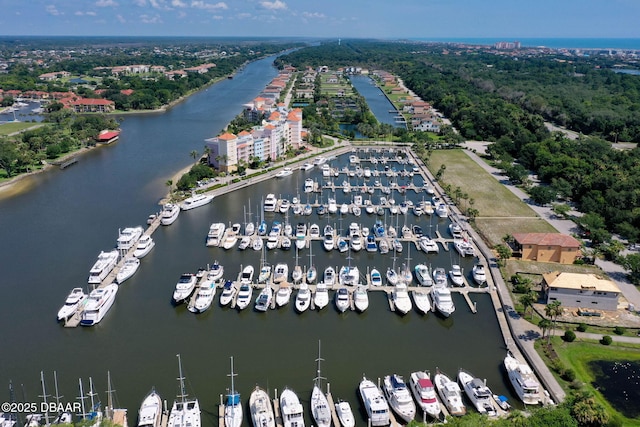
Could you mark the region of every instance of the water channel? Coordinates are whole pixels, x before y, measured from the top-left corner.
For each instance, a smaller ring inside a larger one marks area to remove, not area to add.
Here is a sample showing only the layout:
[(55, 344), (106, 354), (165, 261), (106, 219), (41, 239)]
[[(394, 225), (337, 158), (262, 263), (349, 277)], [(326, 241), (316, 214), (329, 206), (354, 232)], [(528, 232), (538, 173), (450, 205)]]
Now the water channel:
[[(19, 401), (40, 401), (39, 371), (44, 370), (48, 388), (52, 390), (53, 370), (57, 371), (63, 402), (73, 402), (78, 394), (78, 378), (93, 378), (95, 388), (104, 402), (108, 369), (121, 406), (129, 408), (129, 424), (135, 423), (139, 404), (153, 386), (170, 404), (177, 392), (177, 353), (181, 353), (189, 393), (200, 398), (204, 426), (216, 425), (218, 396), (229, 388), (229, 356), (235, 357), (236, 385), (245, 400), (256, 383), (273, 391), (288, 386), (297, 391), (307, 411), (315, 368), (318, 340), (322, 340), (323, 374), (329, 380), (334, 397), (349, 400), (358, 414), (362, 415), (356, 388), (363, 374), (373, 378), (396, 372), (408, 376), (411, 371), (439, 368), (453, 376), (462, 367), (485, 379), (495, 392), (514, 398), (501, 367), (505, 350), (491, 302), (486, 295), (473, 296), (479, 314), (472, 314), (460, 295), (454, 295), (457, 311), (448, 319), (412, 312), (403, 317), (391, 312), (384, 293), (371, 293), (369, 310), (361, 315), (351, 312), (340, 315), (332, 305), (319, 312), (296, 314), (292, 306), (259, 314), (249, 309), (239, 312), (215, 304), (208, 312), (198, 316), (171, 304), (171, 294), (181, 273), (194, 271), (218, 259), (234, 277), (242, 265), (259, 263), (260, 253), (205, 247), (205, 237), (211, 222), (242, 222), (245, 210), (256, 218), (261, 198), (269, 192), (291, 198), (301, 192), (306, 176), (322, 179), (319, 171), (297, 172), (282, 180), (271, 180), (216, 198), (210, 205), (182, 214), (171, 227), (162, 227), (153, 235), (157, 247), (143, 260), (139, 272), (120, 287), (115, 304), (104, 321), (95, 327), (68, 329), (55, 322), (55, 314), (72, 286), (86, 286), (88, 271), (100, 251), (114, 247), (119, 228), (143, 224), (167, 190), (166, 180), (191, 162), (190, 150), (202, 150), (203, 140), (218, 133), (276, 74), (271, 57), (247, 65), (233, 80), (223, 81), (191, 97), (165, 113), (125, 116), (121, 139), (116, 144), (94, 150), (67, 169), (40, 174), (28, 180), (30, 191), (0, 201), (0, 267), (3, 296), (0, 300), (0, 322), (3, 332), (0, 360), (0, 386), (13, 381)], [(458, 260), (469, 273), (473, 260), (458, 259), (455, 251), (426, 256), (411, 249), (411, 266), (419, 262), (446, 267)], [(393, 257), (360, 252), (351, 259), (363, 271), (374, 266), (383, 271), (394, 262)], [(319, 244), (313, 246), (313, 261), (318, 268), (344, 265), (349, 261), (336, 252), (326, 253)], [(447, 221), (407, 215), (408, 224), (420, 224), (425, 231), (447, 233)], [(270, 264), (286, 259), (292, 266), (296, 253), (277, 250), (267, 254)], [(319, 218), (315, 214), (305, 218), (310, 222), (340, 224), (339, 217)], [(375, 218), (363, 215), (358, 222), (371, 227)], [(349, 162), (344, 158), (332, 160), (332, 166), (341, 167)], [(407, 245), (395, 265), (408, 261)], [(300, 252), (300, 264), (308, 264), (309, 251)], [(427, 194), (408, 193), (408, 197), (419, 200)], [(353, 219), (351, 215), (341, 222), (344, 230)], [(338, 203), (351, 197), (338, 192)], [(282, 219), (281, 214), (271, 215), (266, 220)]]

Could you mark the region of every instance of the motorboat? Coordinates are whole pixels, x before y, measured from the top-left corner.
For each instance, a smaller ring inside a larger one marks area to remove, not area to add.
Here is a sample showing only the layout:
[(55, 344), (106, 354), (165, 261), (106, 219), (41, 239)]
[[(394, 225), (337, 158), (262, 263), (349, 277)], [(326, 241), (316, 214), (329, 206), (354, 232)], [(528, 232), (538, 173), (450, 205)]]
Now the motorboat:
[(92, 326), (98, 323), (102, 320), (114, 303), (118, 288), (118, 284), (113, 283), (102, 288), (97, 288), (90, 292), (83, 309), (80, 324), (84, 326)]
[(374, 236), (370, 234), (370, 235), (367, 236), (366, 241), (366, 251), (369, 252), (377, 252), (378, 250), (378, 246), (377, 244)]
[(292, 168), (288, 167), (285, 167), (280, 171), (275, 174), (276, 178), (283, 178), (289, 176), (293, 174), (293, 172)]
[(314, 159), (314, 165), (319, 166), (324, 164), (327, 162), (327, 158), (326, 158), (322, 156), (319, 156)]
[(370, 273), (370, 277), (371, 285), (374, 286), (382, 286), (382, 277), (379, 271), (375, 268), (373, 268)]
[(331, 167), (327, 164), (323, 164), (321, 168), (322, 174), (323, 177), (326, 178), (330, 177), (331, 173)]
[(233, 368), (233, 357), (231, 357), (231, 373), (227, 375), (231, 377), (231, 387), (228, 394), (226, 396), (224, 408), (224, 423), (225, 427), (239, 427), (242, 425), (243, 417), (243, 406), (240, 397), (240, 395), (234, 386), (234, 378), (235, 376)]
[(314, 166), (313, 163), (312, 163), (307, 162), (303, 164), (301, 168), (304, 171), (308, 171), (312, 169), (313, 169)]
[(307, 271), (306, 274), (306, 282), (310, 284), (314, 283), (316, 281), (317, 275), (317, 270), (315, 266), (311, 265)]
[(345, 239), (341, 236), (339, 236), (337, 242), (338, 249), (340, 253), (346, 252), (349, 248), (349, 245)]
[(222, 292), (220, 296), (220, 305), (223, 306), (229, 305), (237, 293), (237, 289), (232, 280), (227, 280), (224, 285)]
[(339, 211), (341, 215), (345, 215), (349, 213), (349, 205), (346, 203), (344, 203), (340, 205)]
[(244, 236), (240, 239), (240, 243), (238, 244), (238, 248), (239, 250), (243, 250), (247, 249), (250, 245), (252, 240), (250, 236)]
[(446, 286), (438, 285), (434, 285), (431, 291), (432, 304), (436, 309), (439, 312), (445, 317), (449, 317), (455, 310), (455, 306), (453, 302), (450, 290)]
[(337, 213), (338, 209), (338, 206), (335, 198), (329, 198), (328, 201), (328, 205), (327, 210), (330, 214), (334, 214)]
[(374, 223), (373, 229), (374, 236), (380, 238), (386, 237), (386, 230), (382, 221), (378, 220)]
[(442, 409), (438, 401), (434, 385), (428, 372), (422, 371), (417, 371), (410, 374), (410, 388), (414, 397), (420, 408), (434, 419), (439, 419), (441, 415)]
[(160, 220), (161, 224), (167, 226), (173, 224), (177, 218), (180, 212), (180, 205), (172, 203), (168, 203), (164, 205), (162, 210), (160, 214)]
[(316, 290), (313, 298), (314, 306), (320, 310), (327, 306), (329, 301), (329, 298), (327, 286), (324, 282), (321, 282), (316, 285)]
[(121, 284), (128, 279), (134, 275), (137, 271), (140, 265), (140, 260), (134, 256), (130, 256), (125, 258), (125, 260), (123, 264), (119, 270), (116, 276), (116, 283)]
[(309, 227), (309, 237), (313, 239), (319, 239), (320, 237), (320, 227), (316, 224), (311, 224)]
[(408, 293), (406, 283), (402, 282), (398, 282), (394, 287), (394, 289), (392, 292), (393, 301), (395, 306), (395, 310), (403, 315), (407, 313), (411, 310), (412, 306), (411, 300)]
[(330, 288), (334, 286), (336, 282), (336, 275), (335, 270), (333, 267), (329, 266), (325, 268), (323, 275), (323, 281), (327, 288)]
[(466, 240), (462, 240), (460, 239), (454, 241), (454, 246), (455, 248), (461, 256), (466, 257), (466, 256), (470, 256), (474, 257), (475, 255), (475, 250), (470, 242)]
[(137, 243), (136, 249), (134, 251), (133, 255), (138, 259), (142, 258), (148, 254), (155, 246), (155, 242), (152, 237), (148, 234), (143, 234), (140, 238)]
[(484, 285), (486, 283), (487, 279), (486, 273), (485, 270), (484, 265), (480, 264), (475, 264), (472, 270), (472, 275), (475, 282), (480, 286)]
[(335, 406), (335, 410), (339, 420), (342, 427), (355, 427), (355, 419), (349, 402), (340, 400)]
[(364, 312), (368, 308), (369, 304), (369, 299), (366, 286), (359, 285), (356, 289), (353, 294), (354, 304), (355, 308), (360, 312)]
[(437, 371), (433, 381), (441, 400), (451, 415), (456, 416), (461, 416), (466, 414), (466, 408), (462, 401), (461, 389), (456, 382), (451, 380), (447, 375), (439, 371)]
[(315, 184), (313, 180), (314, 179), (308, 178), (305, 181), (303, 190), (304, 190), (305, 193), (310, 193), (314, 191), (315, 185)]
[(296, 310), (301, 313), (305, 311), (309, 308), (311, 301), (311, 292), (307, 284), (304, 281), (300, 286), (300, 287), (296, 296), (295, 305)]
[(455, 222), (451, 222), (449, 225), (449, 232), (455, 240), (456, 239), (462, 239), (463, 237), (463, 230), (461, 226)]
[(468, 398), (473, 404), (478, 412), (492, 417), (497, 415), (493, 394), (484, 381), (479, 378), (475, 377), (465, 370), (460, 370), (458, 374), (458, 381)]
[(119, 230), (119, 235), (117, 241), (116, 248), (121, 252), (126, 252), (133, 247), (138, 241), (144, 232), (143, 226), (138, 226), (136, 227), (128, 227), (122, 230)]
[(381, 254), (386, 254), (389, 252), (390, 246), (387, 240), (388, 239), (380, 239), (380, 240), (378, 243), (379, 250)]
[(349, 307), (350, 303), (350, 297), (347, 288), (341, 286), (336, 293), (335, 298), (335, 302), (337, 310), (342, 313), (346, 311)]
[(433, 270), (432, 276), (433, 274), (434, 285), (442, 286), (446, 287), (448, 282), (447, 279), (447, 275), (443, 267), (438, 267)]
[(351, 211), (354, 216), (359, 217), (361, 216), (362, 211), (360, 207), (352, 204), (350, 208)]
[(263, 208), (264, 212), (275, 212), (276, 208), (277, 200), (274, 193), (269, 193), (264, 200), (263, 204)]
[(251, 236), (255, 233), (256, 229), (256, 225), (252, 222), (249, 222), (245, 224), (245, 235), (247, 236)]
[(421, 250), (427, 253), (439, 253), (439, 247), (436, 241), (427, 236), (423, 236), (419, 238), (418, 243)]
[(263, 284), (268, 282), (271, 276), (271, 266), (266, 264), (264, 264), (261, 268), (261, 269), (258, 276), (258, 284)]
[(455, 286), (457, 286), (461, 287), (465, 285), (464, 278), (461, 267), (457, 264), (453, 264), (451, 269), (449, 272), (449, 276), (452, 282)]
[(286, 251), (290, 250), (292, 245), (291, 239), (289, 237), (285, 236), (283, 236), (280, 244), (281, 248), (282, 249)]
[(117, 249), (107, 252), (101, 251), (96, 261), (90, 270), (87, 284), (98, 285), (104, 280), (117, 264), (119, 254)]
[(197, 279), (196, 275), (190, 273), (186, 273), (181, 275), (177, 283), (176, 282), (175, 289), (173, 295), (173, 301), (177, 304), (183, 303), (190, 297), (194, 290), (196, 285)]
[(275, 297), (277, 307), (281, 307), (289, 303), (292, 292), (291, 288), (287, 282), (282, 282), (279, 287), (278, 291), (276, 293)]
[(209, 279), (215, 282), (221, 279), (222, 279), (224, 272), (224, 267), (216, 260), (210, 268), (208, 274), (208, 279)]
[(318, 206), (316, 211), (319, 216), (325, 215), (327, 212), (327, 208), (323, 205), (322, 204)]
[(421, 237), (424, 235), (421, 227), (417, 225), (414, 225), (411, 229), (412, 232), (415, 237), (419, 239)]
[(436, 215), (440, 217), (440, 218), (444, 218), (448, 217), (449, 212), (447, 207), (444, 203), (440, 203), (436, 205), (435, 210)]
[(271, 302), (273, 297), (273, 291), (270, 286), (271, 285), (266, 285), (261, 291), (258, 296), (255, 303), (255, 310), (265, 312), (271, 306)]
[(252, 283), (253, 279), (254, 271), (254, 267), (251, 265), (246, 265), (248, 266), (244, 267), (241, 273), (240, 279), (240, 283), (242, 284), (246, 284), (250, 285)]
[(226, 250), (233, 248), (236, 244), (238, 240), (238, 235), (232, 231), (228, 230), (227, 229), (227, 234), (223, 242), (222, 243), (222, 247)]
[(143, 400), (138, 413), (138, 427), (161, 427), (161, 422), (163, 410), (161, 397), (153, 388)]
[(250, 283), (242, 283), (238, 291), (238, 294), (236, 300), (236, 306), (239, 310), (243, 310), (245, 308), (250, 304), (252, 295), (253, 293), (253, 289)]
[(287, 213), (291, 206), (291, 204), (289, 200), (287, 199), (283, 199), (280, 203), (279, 208), (279, 212), (282, 213)]
[(299, 222), (296, 227), (295, 244), (295, 245), (297, 249), (304, 249), (306, 246), (306, 241), (307, 227), (305, 223)]
[(318, 363), (317, 372), (317, 376), (314, 380), (314, 385), (312, 391), (310, 402), (312, 416), (317, 427), (331, 427), (332, 416), (327, 397), (322, 389), (322, 382), (320, 363), (321, 359), (319, 350), (318, 358), (316, 359)]
[(405, 225), (405, 226), (402, 227), (401, 232), (402, 238), (407, 239), (409, 239), (413, 237), (412, 231), (411, 228)]
[(87, 295), (80, 286), (72, 289), (65, 300), (65, 302), (58, 312), (57, 317), (58, 320), (65, 320), (75, 314), (78, 310), (85, 302), (87, 298)]
[(213, 223), (210, 227), (207, 235), (207, 239), (206, 246), (210, 247), (215, 246), (220, 246), (223, 240), (224, 234), (226, 227), (224, 223)]
[(431, 309), (431, 302), (429, 292), (420, 290), (413, 290), (412, 293), (413, 299), (417, 310), (423, 314), (427, 314)]
[(262, 238), (259, 236), (257, 236), (253, 238), (251, 246), (254, 251), (261, 251), (264, 246), (264, 242)]
[(249, 407), (253, 423), (253, 427), (276, 427), (275, 418), (273, 409), (270, 398), (266, 391), (260, 387), (256, 386), (252, 392), (249, 399)]
[(389, 267), (387, 269), (386, 275), (387, 281), (389, 285), (394, 286), (398, 283), (399, 279), (399, 277), (397, 273), (393, 268)]
[(360, 280), (360, 276), (358, 267), (354, 266), (344, 266), (339, 270), (338, 280), (341, 286), (354, 286), (358, 285)]
[(539, 404), (541, 400), (540, 395), (540, 386), (531, 368), (525, 363), (521, 362), (508, 352), (504, 360), (504, 365), (511, 383), (518, 397), (526, 404), (531, 405), (535, 405)]
[(401, 419), (408, 423), (414, 419), (416, 412), (416, 407), (409, 390), (402, 376), (396, 374), (384, 376), (382, 391), (389, 405)]
[(265, 245), (268, 250), (272, 250), (277, 248), (279, 241), (279, 236), (274, 234), (270, 234), (267, 240)]
[(262, 236), (266, 235), (267, 231), (267, 222), (264, 220), (262, 220), (258, 226), (257, 233), (258, 231), (258, 235)]
[(354, 251), (355, 252), (359, 252), (362, 248), (362, 238), (359, 231), (357, 233), (353, 234), (350, 238), (350, 249)]
[(385, 426), (390, 424), (389, 406), (380, 389), (370, 380), (365, 377), (364, 376), (359, 385), (359, 391), (360, 397), (364, 405), (367, 416), (370, 421), (372, 427)]
[(293, 390), (286, 388), (282, 391), (280, 398), (280, 404), (283, 427), (304, 427), (303, 408), (298, 397)]
[(303, 208), (302, 215), (308, 216), (312, 214), (313, 213), (313, 209), (311, 205), (308, 202)]
[(433, 280), (431, 275), (427, 266), (423, 264), (417, 264), (414, 268), (414, 272), (416, 279), (421, 286), (433, 286)]
[(287, 280), (288, 276), (288, 265), (285, 263), (277, 263), (274, 272), (273, 282), (277, 284), (281, 283)]
[(293, 235), (293, 229), (291, 224), (287, 221), (284, 226), (283, 232), (286, 237), (292, 237)]
[(168, 417), (167, 427), (181, 427), (185, 426), (192, 427), (201, 427), (201, 415), (198, 399), (187, 399), (188, 397), (185, 390), (184, 381), (184, 377), (182, 371), (180, 355), (178, 355), (179, 367), (179, 387), (180, 393), (174, 401)]
[(191, 312), (197, 313), (201, 313), (209, 309), (213, 301), (215, 295), (216, 287), (214, 281), (210, 279), (206, 279), (200, 285), (198, 289), (194, 303), (188, 307)]
[(403, 246), (401, 241), (397, 238), (394, 238), (392, 242), (393, 250), (397, 253), (402, 253), (403, 251)]
[(203, 206), (209, 203), (213, 200), (214, 196), (209, 194), (195, 194), (190, 197), (184, 200), (180, 206), (182, 210), (188, 210)]

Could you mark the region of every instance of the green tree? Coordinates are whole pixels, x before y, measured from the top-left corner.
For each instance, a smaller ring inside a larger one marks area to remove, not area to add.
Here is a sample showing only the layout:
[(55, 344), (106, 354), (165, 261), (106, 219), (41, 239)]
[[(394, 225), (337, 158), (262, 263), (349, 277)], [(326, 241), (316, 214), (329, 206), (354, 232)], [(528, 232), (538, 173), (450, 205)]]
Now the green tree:
[(190, 153), (190, 155), (193, 159), (194, 161), (198, 159), (199, 153), (197, 150), (192, 150)]
[(623, 267), (629, 271), (628, 276), (629, 280), (636, 285), (640, 285), (640, 254), (635, 253), (633, 254), (629, 254), (621, 258), (621, 263)]
[(538, 300), (538, 293), (532, 290), (528, 292), (523, 294), (519, 297), (519, 301), (521, 305), (522, 304), (524, 308), (523, 317), (526, 317), (526, 314), (529, 308), (532, 308), (534, 303)]
[(569, 403), (571, 414), (580, 426), (595, 427), (608, 425), (609, 417), (605, 409), (594, 397), (589, 391), (577, 391), (571, 397)]
[(559, 204), (554, 203), (552, 207), (552, 209), (555, 214), (564, 218), (567, 218), (567, 214), (571, 211), (571, 207), (568, 205), (563, 203)]
[(561, 302), (556, 300), (551, 302), (546, 305), (545, 310), (545, 315), (550, 318), (553, 322), (553, 331), (555, 331), (557, 317), (563, 313), (563, 307), (561, 306)]
[(549, 319), (543, 318), (538, 322), (538, 325), (542, 331), (542, 338), (544, 339), (545, 336), (547, 336), (547, 344), (549, 341), (549, 333), (552, 326), (552, 322)]
[(507, 259), (511, 258), (512, 254), (512, 250), (506, 245), (505, 244), (501, 244), (496, 246), (496, 250), (501, 261), (502, 265), (504, 265)]
[(556, 198), (554, 190), (547, 186), (543, 185), (539, 185), (529, 188), (529, 194), (534, 202), (539, 205), (543, 206), (548, 204), (552, 202)]

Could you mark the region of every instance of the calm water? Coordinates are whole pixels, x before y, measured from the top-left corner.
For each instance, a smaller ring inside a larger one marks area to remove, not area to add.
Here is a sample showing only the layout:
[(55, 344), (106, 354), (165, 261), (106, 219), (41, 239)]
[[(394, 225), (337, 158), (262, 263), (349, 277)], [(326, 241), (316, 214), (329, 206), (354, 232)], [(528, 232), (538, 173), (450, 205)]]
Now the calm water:
[(600, 391), (616, 410), (620, 411), (625, 416), (632, 419), (640, 417), (640, 409), (637, 404), (640, 394), (640, 363), (636, 361), (593, 361), (588, 364), (593, 371), (596, 378), (592, 385)]
[(404, 124), (395, 122), (394, 117), (398, 114), (389, 112), (391, 109), (395, 111), (395, 107), (375, 84), (373, 80), (367, 76), (358, 75), (354, 76), (350, 76), (350, 81), (359, 93), (361, 95), (366, 98), (368, 106), (379, 122), (389, 124), (395, 127), (404, 127)]
[(508, 37), (504, 38), (445, 38), (417, 39), (421, 41), (428, 41), (444, 43), (448, 42), (463, 43), (482, 45), (493, 45), (498, 42), (505, 41), (520, 41), (523, 47), (533, 47), (542, 46), (552, 48), (595, 49), (611, 49), (634, 50), (640, 50), (640, 39), (636, 38), (529, 38)]
[[(101, 398), (106, 401), (106, 370), (110, 370), (120, 405), (129, 408), (129, 423), (134, 423), (141, 400), (153, 385), (170, 404), (177, 391), (177, 353), (181, 353), (189, 392), (201, 400), (204, 426), (216, 425), (218, 396), (228, 388), (229, 356), (235, 356), (236, 386), (246, 399), (256, 383), (273, 390), (289, 386), (298, 392), (306, 408), (312, 387), (318, 339), (322, 341), (323, 371), (335, 397), (349, 399), (356, 410), (360, 409), (355, 390), (363, 373), (372, 378), (395, 372), (408, 376), (412, 370), (441, 368), (453, 376), (463, 367), (488, 381), (496, 393), (511, 395), (501, 370), (504, 347), (489, 297), (475, 295), (479, 313), (472, 315), (460, 296), (453, 297), (458, 309), (451, 319), (409, 313), (405, 318), (390, 312), (384, 294), (372, 293), (370, 307), (365, 314), (348, 313), (341, 315), (330, 305), (321, 312), (295, 313), (292, 307), (261, 314), (248, 310), (241, 312), (215, 306), (199, 317), (170, 303), (174, 285), (182, 272), (192, 272), (216, 259), (223, 263), (228, 275), (235, 276), (246, 263), (259, 264), (259, 253), (206, 247), (204, 241), (211, 222), (242, 222), (245, 209), (256, 218), (261, 197), (270, 192), (289, 198), (301, 192), (306, 173), (298, 172), (283, 180), (273, 180), (216, 198), (211, 205), (181, 214), (173, 226), (160, 228), (154, 235), (157, 247), (143, 260), (139, 272), (120, 288), (115, 304), (102, 323), (92, 328), (65, 329), (54, 321), (56, 313), (71, 287), (86, 286), (87, 274), (99, 251), (114, 247), (118, 228), (143, 224), (148, 214), (158, 210), (157, 201), (167, 192), (166, 180), (191, 162), (190, 150), (202, 150), (204, 139), (215, 134), (276, 75), (270, 58), (248, 65), (233, 80), (225, 81), (193, 96), (167, 113), (125, 117), (120, 142), (84, 155), (76, 165), (34, 177), (31, 191), (0, 202), (0, 268), (2, 272), (0, 310), (3, 338), (0, 359), (0, 386), (12, 380), (19, 400), (35, 401), (40, 393), (39, 372), (44, 370), (49, 393), (53, 388), (53, 370), (57, 370), (63, 402), (76, 400), (78, 377), (87, 384), (90, 375)], [(447, 267), (458, 258), (453, 251), (427, 257), (411, 248), (410, 266), (420, 262)], [(344, 265), (349, 261), (337, 252), (326, 254), (318, 243), (313, 248), (313, 262), (320, 268)], [(393, 257), (358, 253), (352, 257), (364, 273), (367, 266), (382, 269), (394, 264)], [(447, 221), (408, 216), (408, 224), (420, 223), (425, 231), (446, 233)], [(287, 259), (293, 265), (295, 252), (276, 251), (267, 254), (269, 263)], [(314, 215), (305, 219), (323, 225), (328, 221), (341, 228), (339, 217), (319, 218)], [(300, 252), (300, 264), (308, 264), (310, 251)], [(375, 218), (362, 216), (360, 222), (371, 227)], [(460, 263), (468, 273), (473, 261), (463, 259)], [(407, 247), (395, 263), (407, 262)], [(346, 164), (346, 159), (333, 160), (334, 167)], [(280, 214), (273, 215), (266, 220), (284, 220)], [(353, 217), (341, 221), (345, 231)], [(339, 192), (338, 202), (350, 197)], [(317, 170), (310, 175), (321, 179)], [(422, 195), (409, 194), (418, 201)], [(9, 393), (0, 394), (5, 401)]]

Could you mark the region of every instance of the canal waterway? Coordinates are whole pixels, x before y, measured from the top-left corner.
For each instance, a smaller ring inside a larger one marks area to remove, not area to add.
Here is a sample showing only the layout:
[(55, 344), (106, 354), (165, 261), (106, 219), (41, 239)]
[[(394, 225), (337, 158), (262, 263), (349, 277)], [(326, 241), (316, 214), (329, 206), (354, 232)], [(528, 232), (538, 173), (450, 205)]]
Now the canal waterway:
[[(226, 267), (227, 277), (235, 277), (243, 264), (259, 267), (260, 253), (205, 247), (206, 234), (212, 222), (243, 222), (247, 210), (256, 221), (262, 197), (269, 193), (291, 198), (301, 192), (306, 177), (322, 180), (319, 170), (300, 172), (281, 180), (270, 180), (218, 197), (205, 207), (182, 213), (174, 224), (154, 232), (155, 248), (143, 261), (139, 272), (120, 287), (115, 304), (103, 321), (96, 327), (69, 329), (55, 322), (56, 313), (71, 287), (86, 286), (87, 274), (99, 251), (114, 248), (119, 228), (143, 224), (167, 191), (166, 180), (192, 162), (189, 152), (203, 149), (204, 139), (216, 135), (276, 74), (271, 57), (249, 64), (231, 80), (223, 81), (191, 97), (165, 113), (124, 117), (121, 139), (113, 145), (93, 150), (68, 169), (51, 171), (31, 178), (31, 191), (0, 201), (0, 267), (3, 296), (0, 305), (3, 341), (0, 359), (0, 385), (13, 381), (18, 400), (39, 401), (39, 371), (44, 371), (49, 391), (53, 388), (53, 370), (57, 371), (63, 402), (73, 402), (78, 394), (78, 377), (86, 383), (91, 375), (102, 402), (106, 402), (106, 376), (109, 369), (120, 405), (129, 409), (129, 424), (135, 423), (138, 408), (145, 395), (153, 386), (170, 404), (177, 392), (177, 353), (181, 353), (189, 393), (200, 399), (204, 426), (216, 426), (218, 397), (229, 388), (229, 356), (235, 356), (236, 387), (246, 400), (256, 383), (272, 391), (288, 386), (298, 392), (307, 411), (307, 422), (312, 421), (307, 407), (316, 371), (317, 343), (322, 340), (323, 374), (329, 380), (334, 397), (349, 400), (359, 416), (363, 416), (357, 397), (357, 385), (363, 375), (373, 378), (396, 372), (406, 376), (416, 370), (439, 368), (453, 376), (462, 367), (487, 381), (494, 391), (515, 401), (501, 366), (506, 351), (489, 296), (472, 295), (479, 313), (473, 315), (460, 295), (454, 294), (456, 312), (448, 319), (412, 312), (403, 317), (391, 312), (384, 292), (370, 293), (370, 307), (364, 314), (339, 313), (330, 305), (322, 311), (296, 314), (292, 306), (259, 314), (250, 309), (240, 312), (218, 306), (218, 294), (210, 311), (198, 316), (171, 304), (172, 291), (179, 276), (217, 260)], [(335, 251), (327, 254), (318, 242), (313, 245), (312, 260), (321, 272), (327, 265), (340, 266), (352, 261), (363, 273), (374, 266), (383, 272), (394, 263), (394, 256), (361, 252), (349, 259)], [(468, 274), (474, 261), (459, 258), (453, 250), (425, 256), (406, 246), (394, 265), (426, 263), (434, 268), (459, 262)], [(377, 217), (391, 223), (396, 219), (370, 216), (319, 217), (314, 213), (303, 220), (323, 225), (328, 222), (345, 231), (352, 220), (371, 227)], [(409, 215), (406, 222), (447, 237), (448, 220)], [(294, 265), (295, 251), (268, 251), (266, 260), (273, 264), (283, 259)], [(309, 265), (309, 249), (299, 252), (300, 265)], [(349, 162), (344, 158), (332, 160), (330, 165), (341, 168)], [(417, 202), (428, 195), (408, 192), (406, 196)], [(282, 214), (270, 214), (265, 221), (284, 220)], [(337, 191), (339, 204), (352, 196)], [(412, 178), (399, 178), (398, 186), (406, 185)], [(396, 221), (401, 227), (406, 218), (401, 215)], [(422, 185), (421, 178), (413, 177), (414, 184)], [(396, 193), (393, 197), (399, 202), (405, 197)], [(319, 197), (326, 202), (328, 189)], [(302, 219), (289, 218), (294, 224)]]
[[(351, 82), (360, 95), (366, 98), (367, 104), (369, 108), (379, 122), (382, 123), (389, 124), (395, 127), (405, 127), (404, 123), (399, 123), (395, 121), (395, 117), (398, 115), (395, 107), (389, 100), (382, 91), (369, 76), (359, 75), (354, 75), (349, 77)], [(394, 111), (393, 113), (389, 111)]]

